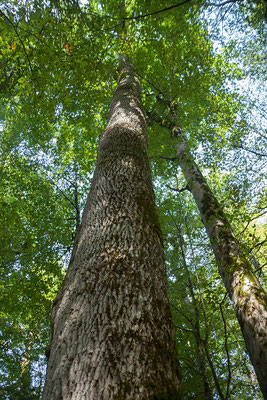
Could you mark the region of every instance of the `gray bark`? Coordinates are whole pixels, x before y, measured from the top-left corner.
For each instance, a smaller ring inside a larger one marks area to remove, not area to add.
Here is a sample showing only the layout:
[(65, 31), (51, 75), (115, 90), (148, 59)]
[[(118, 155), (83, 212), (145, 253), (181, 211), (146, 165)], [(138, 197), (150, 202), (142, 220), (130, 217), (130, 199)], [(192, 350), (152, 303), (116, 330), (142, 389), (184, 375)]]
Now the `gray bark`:
[(108, 126), (100, 137), (97, 164), (80, 228), (75, 240), (73, 252), (62, 290), (54, 301), (52, 316), (52, 339), (43, 400), (112, 400), (181, 399), (181, 393), (173, 328), (168, 297), (162, 238), (156, 212), (147, 152), (146, 126), (140, 98), (141, 88), (132, 68), (121, 56), (118, 84), (112, 101)]
[(178, 161), (187, 182), (189, 188), (193, 195), (201, 215), (202, 220), (210, 239), (216, 258), (219, 267), (219, 271), (235, 310), (244, 338), (249, 355), (257, 376), (260, 387), (265, 399), (267, 399), (267, 298), (266, 294), (252, 270), (252, 267), (241, 251), (239, 242), (234, 235), (224, 213), (191, 155), (188, 149), (186, 140), (180, 128), (173, 128), (173, 135), (176, 139), (176, 152)]

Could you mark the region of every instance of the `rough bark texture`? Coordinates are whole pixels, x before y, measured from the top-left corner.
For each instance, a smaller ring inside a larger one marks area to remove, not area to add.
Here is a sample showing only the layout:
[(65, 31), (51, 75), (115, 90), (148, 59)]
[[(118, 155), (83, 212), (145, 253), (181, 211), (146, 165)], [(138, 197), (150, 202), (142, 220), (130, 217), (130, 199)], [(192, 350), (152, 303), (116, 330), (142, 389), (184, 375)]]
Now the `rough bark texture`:
[(188, 150), (186, 141), (181, 130), (182, 129), (175, 129), (177, 158), (190, 189), (196, 202), (209, 237), (219, 266), (219, 270), (226, 288), (234, 306), (237, 317), (239, 321), (246, 345), (248, 351), (258, 379), (260, 387), (265, 399), (267, 399), (267, 297), (257, 278), (253, 273), (251, 265), (241, 252), (239, 242), (235, 237), (227, 220), (215, 197), (211, 191), (199, 169)]
[(147, 142), (145, 121), (140, 100), (140, 85), (131, 66), (121, 59), (118, 83), (112, 102), (108, 126), (100, 138), (96, 169), (79, 231), (76, 237), (70, 264), (62, 290), (54, 302), (52, 316), (52, 339), (43, 400), (140, 400), (181, 399), (181, 394), (172, 322), (168, 297), (162, 239), (156, 213), (152, 183), (147, 154)]

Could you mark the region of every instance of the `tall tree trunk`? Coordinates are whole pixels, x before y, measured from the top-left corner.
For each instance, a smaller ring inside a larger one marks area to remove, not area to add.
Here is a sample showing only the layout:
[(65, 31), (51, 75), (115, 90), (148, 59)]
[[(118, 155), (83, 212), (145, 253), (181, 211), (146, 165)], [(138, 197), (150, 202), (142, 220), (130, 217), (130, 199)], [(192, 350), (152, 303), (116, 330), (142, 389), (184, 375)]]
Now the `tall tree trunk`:
[(157, 217), (147, 153), (147, 141), (145, 120), (141, 105), (141, 87), (130, 64), (120, 56), (118, 85), (112, 101), (108, 126), (100, 137), (96, 170), (79, 230), (75, 240), (73, 252), (62, 290), (54, 302), (52, 316), (52, 339), (43, 400), (113, 400), (180, 399), (181, 395), (173, 328), (168, 297), (162, 238)]
[[(212, 391), (210, 387), (207, 375), (206, 368), (205, 359), (202, 348), (202, 344), (203, 340), (201, 336), (199, 320), (199, 311), (197, 301), (195, 295), (193, 286), (189, 270), (186, 261), (185, 255), (183, 251), (182, 252), (182, 256), (186, 274), (187, 274), (189, 291), (192, 299), (192, 303), (194, 315), (193, 332), (195, 340), (198, 357), (199, 365), (199, 369), (203, 384), (203, 392), (205, 400), (212, 400)], [(217, 389), (221, 399), (225, 400), (224, 399), (223, 394), (217, 378)], [(182, 243), (180, 238), (180, 246), (182, 250)]]
[(216, 198), (213, 194), (201, 172), (192, 157), (188, 149), (187, 143), (182, 131), (179, 127), (173, 126), (172, 135), (175, 139), (176, 154), (180, 166), (200, 212), (202, 220), (210, 239), (216, 258), (219, 267), (219, 271), (235, 310), (243, 334), (247, 349), (258, 379), (260, 387), (265, 399), (267, 399), (267, 296), (253, 272), (252, 267), (241, 251), (240, 244), (234, 235), (225, 215)]
[[(183, 234), (180, 225), (177, 224), (175, 220), (171, 215), (177, 231), (179, 242), (180, 252), (182, 257), (184, 269), (186, 273), (187, 277), (189, 291), (191, 296), (193, 309), (194, 313), (194, 319), (192, 319), (192, 326), (193, 334), (195, 339), (198, 358), (199, 369), (199, 373), (201, 376), (203, 384), (203, 392), (205, 400), (212, 400), (212, 391), (210, 387), (207, 375), (206, 368), (205, 359), (202, 348), (202, 342), (203, 340), (201, 336), (200, 325), (199, 321), (200, 321), (198, 304), (195, 295), (193, 284), (190, 273), (187, 263), (183, 244), (184, 242)], [(219, 385), (219, 394), (221, 398), (222, 391)]]
[[(193, 247), (192, 240), (187, 223), (185, 222), (186, 225), (187, 235), (189, 239), (189, 243), (193, 259), (195, 269), (195, 273), (200, 301), (204, 319), (205, 331), (204, 339), (203, 340), (200, 334), (199, 336), (205, 352), (214, 382), (216, 388), (220, 398), (225, 399), (221, 385), (209, 350), (209, 332), (210, 330), (208, 322), (205, 301), (202, 292), (197, 268), (197, 264)], [(228, 374), (227, 387), (230, 381)]]

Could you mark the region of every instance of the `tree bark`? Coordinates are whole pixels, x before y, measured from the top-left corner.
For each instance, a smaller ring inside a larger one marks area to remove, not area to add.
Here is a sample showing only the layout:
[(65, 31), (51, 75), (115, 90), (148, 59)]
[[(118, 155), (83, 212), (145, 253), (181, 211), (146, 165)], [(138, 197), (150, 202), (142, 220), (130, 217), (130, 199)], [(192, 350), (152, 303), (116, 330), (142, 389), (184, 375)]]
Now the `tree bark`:
[(97, 164), (80, 227), (76, 237), (69, 267), (61, 291), (54, 301), (52, 316), (52, 339), (43, 400), (115, 400), (178, 399), (182, 397), (168, 293), (162, 239), (156, 211), (147, 151), (146, 125), (141, 103), (141, 87), (131, 65), (120, 56), (118, 84), (111, 105), (109, 124), (99, 140)]
[(192, 157), (188, 149), (186, 140), (181, 129), (173, 127), (173, 137), (175, 137), (175, 143), (177, 159), (200, 212), (202, 220), (211, 242), (223, 281), (234, 307), (244, 338), (249, 355), (257, 376), (261, 390), (266, 400), (267, 398), (267, 296), (253, 272), (252, 267), (241, 251), (240, 244), (234, 235), (225, 215), (216, 198), (213, 194), (201, 172)]

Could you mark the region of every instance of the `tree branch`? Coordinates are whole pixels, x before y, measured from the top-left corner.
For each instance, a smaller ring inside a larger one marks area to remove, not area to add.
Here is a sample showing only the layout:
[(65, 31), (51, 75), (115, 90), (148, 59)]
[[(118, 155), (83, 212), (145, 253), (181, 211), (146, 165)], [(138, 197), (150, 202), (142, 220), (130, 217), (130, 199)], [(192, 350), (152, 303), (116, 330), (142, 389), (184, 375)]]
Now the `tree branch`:
[(266, 209), (265, 211), (254, 217), (248, 221), (245, 227), (238, 235), (242, 235), (245, 231), (251, 222), (256, 219), (266, 214), (267, 213)]
[(189, 322), (192, 327), (194, 327), (194, 321), (185, 314), (180, 310), (172, 303), (171, 302), (171, 307), (179, 313)]
[(244, 1), (242, 0), (226, 0), (225, 2), (217, 4), (215, 3), (211, 3), (207, 4), (207, 6), (211, 6), (220, 7), (228, 4), (240, 2), (240, 3)]
[(76, 210), (76, 206), (72, 200), (68, 198), (64, 192), (52, 179), (48, 177), (48, 178), (50, 182), (50, 184), (54, 185), (60, 192), (67, 201), (68, 199), (68, 201)]
[(145, 18), (149, 16), (153, 16), (158, 14), (164, 12), (171, 10), (185, 4), (190, 2), (192, 0), (184, 0), (183, 2), (175, 4), (171, 6), (152, 12), (142, 15), (134, 16), (136, 17), (126, 17), (122, 20), (129, 20)]
[(194, 334), (194, 330), (182, 327), (176, 324), (174, 324), (175, 328), (179, 329), (180, 330)]
[(23, 50), (28, 62), (30, 70), (34, 78), (34, 73), (32, 67), (30, 59), (25, 47), (23, 41), (20, 36), (18, 32), (17, 28), (14, 24), (9, 18), (9, 17), (5, 15), (5, 14), (1, 9), (0, 11), (0, 15), (2, 15), (9, 23), (13, 28), (22, 46)]
[(257, 272), (262, 269), (267, 265), (267, 262), (260, 267), (253, 272)]
[(169, 161), (174, 161), (178, 158), (176, 157), (172, 157), (156, 156), (152, 156), (148, 158), (151, 159), (161, 159)]
[(183, 188), (182, 189), (174, 188), (168, 185), (165, 186), (170, 189), (180, 193), (187, 190), (190, 191), (189, 186), (187, 185)]
[(267, 154), (259, 153), (253, 150), (247, 149), (240, 145), (233, 145), (234, 148), (238, 148), (243, 150), (254, 154), (261, 157), (267, 157)]
[(257, 247), (261, 247), (267, 240), (267, 239), (264, 239), (263, 241), (259, 243), (254, 246), (249, 250), (248, 249), (248, 253), (252, 253), (250, 252)]

